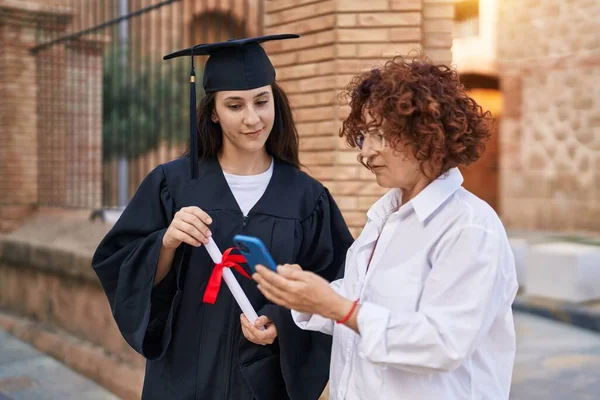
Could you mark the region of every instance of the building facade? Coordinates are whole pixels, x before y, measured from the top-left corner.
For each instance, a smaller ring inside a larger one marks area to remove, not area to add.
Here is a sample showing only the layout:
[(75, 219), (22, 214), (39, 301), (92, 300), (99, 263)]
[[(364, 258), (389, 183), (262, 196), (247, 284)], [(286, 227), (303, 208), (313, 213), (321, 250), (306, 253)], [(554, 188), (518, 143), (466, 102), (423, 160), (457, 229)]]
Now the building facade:
[[(265, 43), (277, 72), (278, 80), (289, 95), (301, 138), (301, 160), (307, 171), (330, 188), (355, 236), (364, 224), (368, 207), (383, 193), (367, 170), (358, 164), (356, 151), (347, 148), (338, 133), (348, 109), (336, 97), (354, 75), (398, 54), (419, 50), (436, 62), (456, 64), (474, 98), (497, 117), (497, 129), (482, 160), (464, 170), (466, 187), (490, 203), (511, 228), (566, 230), (600, 230), (600, 159), (599, 51), (600, 6), (597, 1), (395, 0), (270, 0), (192, 0), (166, 1), (130, 0), (126, 12), (150, 9), (127, 23), (130, 49), (137, 49), (128, 60), (130, 75), (157, 74), (155, 65), (167, 51), (196, 43), (249, 35), (295, 32), (303, 36), (299, 40)], [(172, 144), (162, 139), (174, 133), (185, 139), (186, 124), (145, 121), (151, 126), (160, 125), (153, 143), (133, 153), (126, 149), (120, 159), (107, 157), (105, 132), (110, 131), (105, 111), (114, 94), (105, 90), (107, 54), (118, 45), (117, 28), (86, 31), (122, 14), (115, 14), (116, 1), (1, 1), (0, 32), (2, 52), (0, 59), (0, 93), (3, 101), (0, 137), (0, 231), (11, 231), (40, 206), (92, 209), (117, 205), (119, 162), (125, 162), (125, 197), (132, 195), (143, 176), (155, 165), (178, 156), (185, 150), (185, 143)], [(186, 92), (176, 99), (139, 104), (140, 109), (167, 110), (168, 103), (181, 104), (179, 119), (186, 111)], [(131, 135), (117, 143), (144, 142), (144, 121), (130, 129), (126, 125), (116, 136)], [(134, 98), (162, 99), (161, 89), (133, 87)], [(167, 86), (184, 77), (172, 70), (163, 77)], [(85, 34), (47, 46), (39, 46), (75, 32)]]

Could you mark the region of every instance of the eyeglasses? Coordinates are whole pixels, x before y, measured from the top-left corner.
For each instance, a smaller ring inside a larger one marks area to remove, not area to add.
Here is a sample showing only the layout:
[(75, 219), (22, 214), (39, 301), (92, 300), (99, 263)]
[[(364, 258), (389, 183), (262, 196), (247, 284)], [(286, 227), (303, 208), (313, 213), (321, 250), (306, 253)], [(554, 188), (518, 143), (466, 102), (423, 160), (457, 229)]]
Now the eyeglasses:
[(380, 130), (372, 132), (367, 133), (361, 132), (355, 139), (356, 146), (362, 151), (364, 145), (366, 141), (370, 141), (372, 149), (376, 151), (380, 151), (385, 147), (386, 143), (385, 136)]

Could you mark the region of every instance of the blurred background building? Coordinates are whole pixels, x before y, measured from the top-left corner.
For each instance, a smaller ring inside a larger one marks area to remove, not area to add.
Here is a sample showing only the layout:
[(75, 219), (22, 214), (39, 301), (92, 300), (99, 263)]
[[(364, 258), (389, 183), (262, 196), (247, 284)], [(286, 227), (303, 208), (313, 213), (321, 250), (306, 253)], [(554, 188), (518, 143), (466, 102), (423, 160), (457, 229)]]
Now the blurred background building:
[[(114, 325), (107, 302), (90, 268), (90, 258), (95, 246), (151, 168), (181, 155), (187, 147), (189, 59), (161, 60), (166, 53), (199, 43), (272, 33), (299, 33), (299, 40), (266, 43), (266, 48), (277, 70), (278, 81), (290, 96), (301, 139), (301, 160), (308, 172), (330, 188), (355, 236), (359, 234), (370, 205), (383, 193), (369, 172), (356, 162), (356, 150), (348, 149), (337, 134), (348, 109), (336, 97), (353, 76), (393, 56), (419, 50), (436, 62), (456, 65), (470, 94), (497, 118), (497, 126), (482, 160), (464, 169), (465, 186), (495, 208), (510, 231), (523, 287), (544, 298), (566, 300), (594, 300), (600, 294), (579, 284), (600, 285), (600, 257), (595, 236), (600, 230), (600, 0), (61, 0), (0, 0), (0, 233), (0, 308), (12, 316), (0, 316), (0, 326), (22, 337), (127, 399), (138, 396), (143, 361), (127, 347)], [(580, 296), (565, 294), (532, 271), (525, 275), (525, 266), (559, 259), (565, 266), (564, 278)], [(536, 248), (540, 234), (570, 243), (564, 248)], [(82, 346), (58, 345), (64, 336), (78, 338)], [(32, 321), (47, 328), (35, 330)], [(572, 247), (576, 241), (588, 247)]]

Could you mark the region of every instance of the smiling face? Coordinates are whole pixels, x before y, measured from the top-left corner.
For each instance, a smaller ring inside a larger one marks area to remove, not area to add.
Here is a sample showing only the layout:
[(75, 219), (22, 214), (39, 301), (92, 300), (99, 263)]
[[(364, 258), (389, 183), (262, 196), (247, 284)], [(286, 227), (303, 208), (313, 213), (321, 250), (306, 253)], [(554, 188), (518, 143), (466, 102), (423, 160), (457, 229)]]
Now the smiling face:
[(270, 85), (255, 89), (242, 91), (222, 91), (216, 93), (215, 102), (215, 109), (212, 116), (212, 120), (221, 126), (223, 137), (223, 151), (234, 149), (239, 152), (250, 153), (264, 151), (265, 144), (274, 125), (275, 111), (273, 93)]

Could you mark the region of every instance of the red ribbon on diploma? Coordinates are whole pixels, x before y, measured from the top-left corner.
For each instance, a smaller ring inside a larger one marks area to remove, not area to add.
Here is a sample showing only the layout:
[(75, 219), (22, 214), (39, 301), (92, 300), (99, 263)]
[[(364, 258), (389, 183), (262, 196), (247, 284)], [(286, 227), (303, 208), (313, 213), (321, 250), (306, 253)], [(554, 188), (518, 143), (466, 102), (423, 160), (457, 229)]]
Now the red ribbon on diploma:
[(247, 262), (243, 255), (229, 254), (236, 248), (234, 247), (227, 249), (223, 254), (221, 262), (215, 265), (207, 285), (203, 298), (203, 302), (211, 304), (215, 303), (221, 285), (223, 273), (223, 268), (233, 268), (248, 279), (251, 279), (250, 275), (238, 264)]

